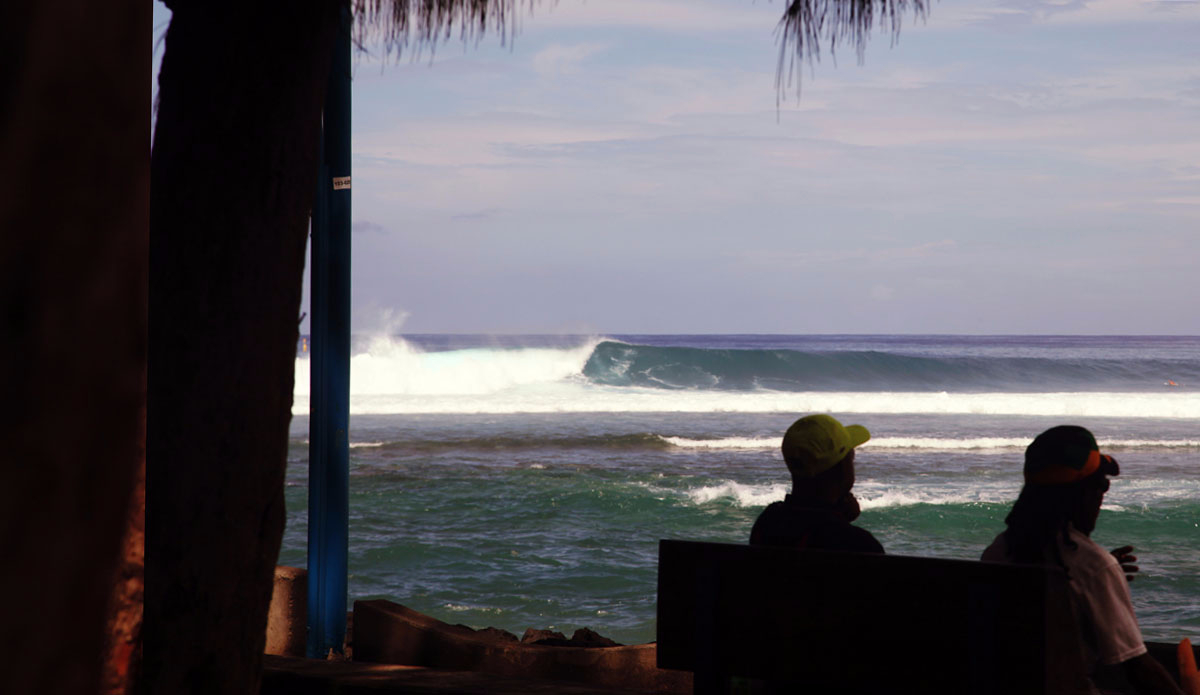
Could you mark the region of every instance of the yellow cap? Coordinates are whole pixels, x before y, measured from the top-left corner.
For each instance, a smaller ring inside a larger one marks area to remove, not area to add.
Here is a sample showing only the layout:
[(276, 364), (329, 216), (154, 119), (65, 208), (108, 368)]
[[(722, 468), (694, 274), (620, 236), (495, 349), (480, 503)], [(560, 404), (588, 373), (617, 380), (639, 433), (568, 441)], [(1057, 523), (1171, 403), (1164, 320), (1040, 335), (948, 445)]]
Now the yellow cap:
[(833, 417), (823, 414), (814, 414), (799, 419), (790, 426), (783, 438), (782, 452), (789, 469), (809, 477), (818, 475), (843, 460), (852, 450), (870, 439), (869, 431), (861, 425), (844, 426)]

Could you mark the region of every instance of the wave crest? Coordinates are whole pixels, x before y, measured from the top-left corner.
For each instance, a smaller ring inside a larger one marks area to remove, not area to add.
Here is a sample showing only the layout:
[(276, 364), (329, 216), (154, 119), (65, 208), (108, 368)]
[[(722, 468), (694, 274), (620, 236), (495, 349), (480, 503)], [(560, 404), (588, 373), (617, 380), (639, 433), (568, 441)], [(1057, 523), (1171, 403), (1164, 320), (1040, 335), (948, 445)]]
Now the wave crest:
[(787, 493), (789, 488), (784, 484), (757, 485), (745, 484), (730, 480), (726, 480), (712, 485), (704, 486), (687, 491), (688, 498), (695, 504), (703, 504), (722, 499), (729, 499), (740, 507), (746, 507), (765, 506), (773, 502), (782, 500)]
[[(1194, 360), (1131, 360), (912, 356), (871, 351), (825, 353), (784, 350), (654, 347), (593, 338), (564, 346), (472, 346), (426, 351), (401, 338), (377, 338), (351, 360), (351, 414), (637, 412), (805, 412), (1054, 416), (1071, 418), (1101, 417), (1200, 418), (1200, 391), (1161, 387), (1163, 373), (1200, 384), (1200, 364)], [(293, 414), (301, 415), (309, 411), (309, 359), (303, 356), (296, 361)], [(1008, 442), (970, 444), (976, 448), (1010, 447)], [(757, 448), (762, 444), (728, 444), (728, 448)]]
[[(599, 340), (595, 338), (575, 348), (473, 348), (427, 352), (400, 338), (381, 336), (371, 340), (365, 351), (351, 357), (351, 395), (357, 396), (479, 396), (504, 392), (513, 388), (555, 384), (579, 375)], [(307, 397), (310, 393), (310, 360), (307, 356), (296, 359), (294, 395)]]
[(1200, 362), (1162, 358), (1124, 359), (1097, 357), (984, 356), (970, 355), (928, 356), (865, 350), (823, 352), (783, 349), (707, 348), (639, 345), (607, 340), (598, 342), (583, 368), (583, 374), (593, 383), (611, 386), (681, 389), (812, 391), (830, 390), (867, 391), (1064, 391), (1140, 390), (1163, 387), (1167, 379), (1190, 384), (1200, 383)]

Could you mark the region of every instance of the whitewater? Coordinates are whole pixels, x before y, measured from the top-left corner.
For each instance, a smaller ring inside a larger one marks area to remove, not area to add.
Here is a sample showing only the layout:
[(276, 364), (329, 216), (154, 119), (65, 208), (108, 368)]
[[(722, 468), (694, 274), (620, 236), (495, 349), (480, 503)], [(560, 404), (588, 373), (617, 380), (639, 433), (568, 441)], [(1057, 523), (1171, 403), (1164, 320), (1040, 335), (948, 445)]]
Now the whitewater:
[[(629, 351), (625, 344), (591, 337), (575, 347), (473, 348), (428, 352), (398, 336), (372, 339), (366, 349), (351, 358), (351, 415), (410, 414), (645, 412), (737, 412), (834, 411), (846, 413), (1029, 415), (1068, 417), (1127, 417), (1200, 419), (1200, 377), (1188, 389), (1168, 388), (1153, 375), (1143, 380), (1152, 390), (999, 392), (891, 390), (885, 374), (874, 383), (884, 387), (875, 391), (853, 390), (792, 391), (753, 385), (743, 389), (712, 388), (728, 375), (706, 371), (700, 360), (665, 362), (642, 370), (643, 380), (625, 379), (627, 385), (614, 385), (613, 376), (628, 377), (632, 361), (614, 360), (605, 375), (589, 377), (586, 372), (600, 347), (613, 346)], [(293, 415), (305, 415), (309, 410), (309, 359), (303, 354), (296, 363)], [(683, 386), (653, 373), (685, 373), (692, 382)], [(1158, 360), (1157, 370), (1166, 373), (1196, 372), (1187, 362), (1164, 369)], [(911, 382), (912, 374), (900, 374), (902, 383)], [(951, 362), (947, 366), (961, 371), (962, 365)], [(980, 384), (992, 384), (990, 379), (979, 379)], [(746, 354), (751, 361), (760, 355)]]

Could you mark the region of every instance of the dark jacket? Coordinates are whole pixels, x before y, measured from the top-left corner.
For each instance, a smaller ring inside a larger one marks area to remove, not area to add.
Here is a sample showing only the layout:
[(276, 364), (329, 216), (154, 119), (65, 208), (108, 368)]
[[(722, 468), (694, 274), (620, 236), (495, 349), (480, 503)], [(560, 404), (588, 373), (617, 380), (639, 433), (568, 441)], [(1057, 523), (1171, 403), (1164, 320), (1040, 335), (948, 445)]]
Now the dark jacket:
[(870, 532), (852, 525), (844, 520), (831, 509), (827, 508), (800, 506), (789, 494), (784, 501), (773, 503), (764, 509), (754, 524), (750, 538), (750, 545), (780, 546), (804, 549), (845, 551), (869, 553), (884, 553), (883, 548)]

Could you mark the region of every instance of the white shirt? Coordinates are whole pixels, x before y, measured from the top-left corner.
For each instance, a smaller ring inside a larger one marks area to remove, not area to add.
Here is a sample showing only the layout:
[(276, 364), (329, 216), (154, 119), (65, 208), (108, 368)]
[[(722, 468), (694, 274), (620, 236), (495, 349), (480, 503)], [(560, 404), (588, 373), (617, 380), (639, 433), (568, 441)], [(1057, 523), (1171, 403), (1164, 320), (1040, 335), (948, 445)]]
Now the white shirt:
[[(1145, 653), (1147, 650), (1136, 620), (1127, 579), (1116, 558), (1074, 527), (1069, 526), (1069, 538), (1076, 547), (1071, 547), (1057, 534), (1056, 541), (1062, 562), (1067, 572), (1069, 589), (1084, 644), (1085, 662), (1090, 673), (1097, 663), (1108, 665), (1120, 663)], [(1005, 537), (1002, 532), (983, 553), (982, 561), (1012, 562)], [(1058, 564), (1048, 552), (1045, 564)]]

